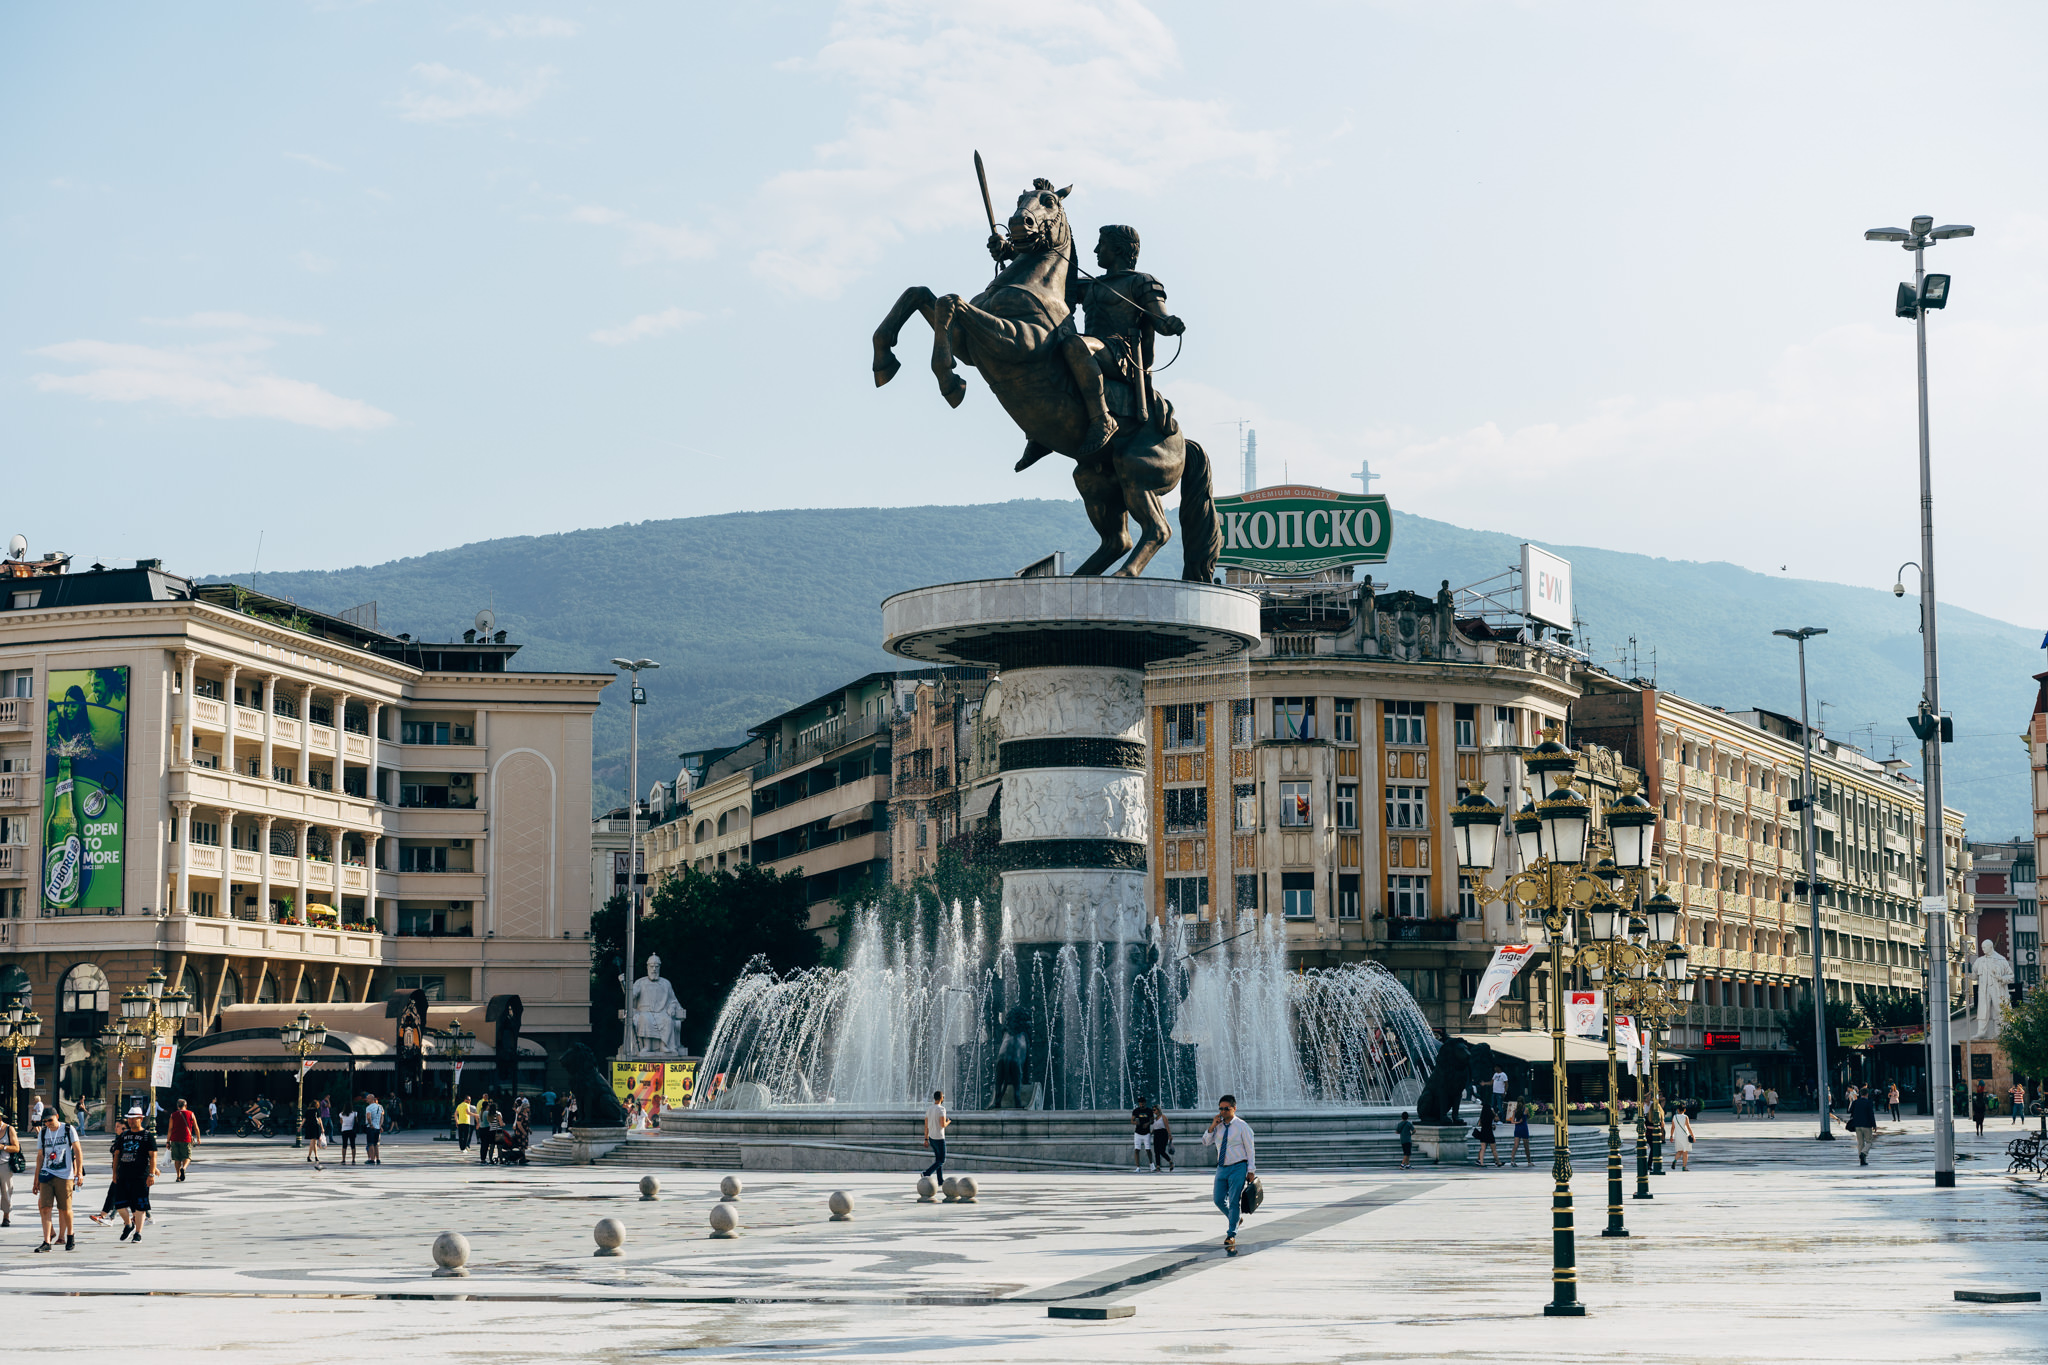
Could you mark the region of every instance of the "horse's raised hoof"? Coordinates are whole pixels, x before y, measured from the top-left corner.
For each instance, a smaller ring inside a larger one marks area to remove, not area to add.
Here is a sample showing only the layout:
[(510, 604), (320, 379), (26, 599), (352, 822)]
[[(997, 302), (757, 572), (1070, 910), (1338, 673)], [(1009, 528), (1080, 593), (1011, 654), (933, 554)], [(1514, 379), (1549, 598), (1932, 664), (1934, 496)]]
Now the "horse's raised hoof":
[(1118, 430), (1118, 425), (1114, 416), (1104, 413), (1100, 419), (1091, 425), (1078, 453), (1078, 457), (1084, 458), (1102, 451), (1115, 436)]
[(956, 374), (950, 374), (941, 379), (940, 384), (942, 395), (950, 407), (958, 408), (966, 393), (967, 387), (962, 379)]
[(877, 356), (873, 369), (875, 384), (878, 388), (887, 384), (900, 370), (901, 364), (891, 352), (884, 351)]
[(1040, 460), (1053, 452), (1051, 448), (1035, 440), (1027, 440), (1027, 444), (1013, 471), (1020, 472), (1027, 469)]

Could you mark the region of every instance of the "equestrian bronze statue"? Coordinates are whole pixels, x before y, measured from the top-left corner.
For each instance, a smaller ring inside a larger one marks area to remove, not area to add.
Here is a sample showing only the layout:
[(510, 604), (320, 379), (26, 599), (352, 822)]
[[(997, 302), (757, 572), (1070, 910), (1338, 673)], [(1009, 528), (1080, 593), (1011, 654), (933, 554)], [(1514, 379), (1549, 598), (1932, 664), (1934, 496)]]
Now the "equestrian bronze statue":
[[(1137, 271), (1138, 235), (1131, 227), (1104, 227), (1095, 254), (1105, 274), (1091, 278), (1080, 269), (1063, 201), (1069, 192), (1041, 179), (1020, 197), (1003, 233), (992, 230), (989, 245), (1000, 269), (991, 283), (970, 300), (918, 286), (905, 291), (874, 334), (874, 378), (883, 386), (901, 369), (893, 350), (911, 313), (922, 315), (935, 333), (931, 365), (946, 402), (957, 407), (967, 391), (955, 359), (978, 369), (1027, 440), (1019, 471), (1054, 452), (1075, 459), (1074, 481), (1102, 543), (1075, 571), (1077, 575), (1101, 575), (1128, 552), (1114, 574), (1136, 577), (1172, 537), (1161, 498), (1179, 486), (1184, 580), (1211, 581), (1221, 547), (1209, 461), (1201, 445), (1183, 434), (1170, 403), (1151, 388), (1154, 335), (1180, 335), (1185, 326), (1165, 309), (1165, 291), (1153, 277)], [(1127, 515), (1139, 526), (1135, 546), (1126, 526)], [(1086, 316), (1086, 329), (1077, 325), (1077, 306)]]

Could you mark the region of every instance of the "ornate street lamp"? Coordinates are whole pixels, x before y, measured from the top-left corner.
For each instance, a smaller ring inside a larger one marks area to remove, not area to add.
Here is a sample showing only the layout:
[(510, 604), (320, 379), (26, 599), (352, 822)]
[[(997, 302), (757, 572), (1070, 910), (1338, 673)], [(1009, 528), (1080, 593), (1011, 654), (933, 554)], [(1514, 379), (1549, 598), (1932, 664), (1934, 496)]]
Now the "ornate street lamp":
[(10, 1069), (7, 1087), (9, 1115), (17, 1117), (19, 1113), (18, 1095), (20, 1070), (19, 1055), (26, 1051), (31, 1051), (42, 1030), (42, 1022), (39, 1016), (29, 1010), (27, 996), (15, 996), (9, 998), (0, 1012), (0, 1020), (4, 1020), (6, 1032), (0, 1039), (0, 1047), (9, 1053)]
[(458, 1136), (453, 1132), (455, 1107), (460, 1101), (459, 1088), (461, 1068), (466, 1057), (474, 1047), (477, 1035), (458, 1023), (441, 1035), (438, 1050), (453, 1059), (455, 1064), (451, 1076), (450, 1096), (451, 1100), (451, 1137)]
[(294, 1127), (294, 1148), (303, 1147), (304, 1080), (308, 1067), (308, 1059), (325, 1047), (327, 1031), (325, 1026), (312, 1020), (307, 1012), (302, 1010), (295, 1021), (280, 1028), (279, 1037), (285, 1048), (298, 1058), (297, 1101), (297, 1117)]

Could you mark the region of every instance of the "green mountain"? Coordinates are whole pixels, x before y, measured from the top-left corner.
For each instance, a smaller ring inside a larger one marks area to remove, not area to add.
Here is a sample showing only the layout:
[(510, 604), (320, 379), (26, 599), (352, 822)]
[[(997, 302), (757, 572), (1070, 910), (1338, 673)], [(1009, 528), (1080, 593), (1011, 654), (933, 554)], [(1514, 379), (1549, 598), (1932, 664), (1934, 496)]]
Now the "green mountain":
[[(880, 601), (893, 592), (934, 583), (1005, 575), (1056, 548), (1074, 562), (1095, 543), (1078, 502), (1024, 500), (981, 506), (796, 510), (677, 519), (479, 543), (367, 567), (236, 579), (325, 611), (376, 600), (383, 629), (435, 640), (457, 640), (481, 607), (491, 606), (528, 669), (598, 669), (622, 653), (659, 660), (642, 721), (642, 786), (673, 775), (679, 751), (740, 738), (747, 727), (866, 671), (903, 666), (880, 650)], [(1798, 689), (1792, 644), (1770, 634), (1775, 627), (1822, 625), (1831, 632), (1809, 645), (1810, 686), (1829, 733), (1877, 753), (1918, 759), (1905, 719), (1916, 708), (1921, 677), (1915, 598), (1828, 583), (1770, 577), (1735, 567), (1549, 544), (1573, 563), (1582, 646), (1623, 676), (1638, 672), (1683, 695), (1734, 710), (1757, 706), (1797, 714)], [(1974, 836), (2006, 837), (2030, 827), (2027, 757), (2018, 737), (2031, 709), (2039, 660), (2034, 632), (1945, 605), (1941, 619), (1945, 697), (1958, 737), (1949, 750), (1949, 803), (1966, 811)], [(1519, 538), (1396, 513), (1391, 563), (1373, 570), (1377, 581), (1426, 592), (1485, 579), (1519, 560)], [(597, 722), (595, 774), (601, 802), (624, 798), (628, 709), (609, 691)], [(1156, 567), (1178, 573), (1178, 547), (1168, 547)], [(1612, 662), (1634, 636), (1629, 663)]]

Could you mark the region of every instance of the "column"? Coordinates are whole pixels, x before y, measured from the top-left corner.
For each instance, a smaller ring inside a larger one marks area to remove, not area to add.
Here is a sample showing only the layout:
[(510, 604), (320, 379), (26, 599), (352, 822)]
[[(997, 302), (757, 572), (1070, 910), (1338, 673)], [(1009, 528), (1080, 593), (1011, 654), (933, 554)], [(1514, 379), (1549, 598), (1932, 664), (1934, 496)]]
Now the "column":
[(345, 755), (346, 709), (349, 696), (346, 692), (336, 692), (332, 701), (335, 753), (333, 775), (335, 794), (340, 795), (345, 793)]
[(225, 716), (222, 755), (222, 766), (224, 771), (233, 772), (235, 768), (234, 746), (236, 735), (237, 710), (234, 697), (234, 690), (240, 669), (238, 665), (229, 664), (226, 668), (223, 690)]
[(217, 885), (216, 909), (221, 917), (231, 919), (239, 917), (235, 900), (232, 867), (234, 808), (224, 806), (215, 808), (217, 829), (222, 842), (218, 847), (220, 873)]
[(343, 876), (342, 871), (344, 864), (346, 828), (333, 825), (330, 829), (331, 902), (339, 917), (342, 908), (343, 896)]
[(314, 690), (312, 684), (304, 684), (301, 689), (299, 709), (302, 740), (299, 753), (298, 782), (303, 787), (310, 785), (310, 744), (308, 740), (308, 730), (311, 724), (311, 708)]
[(196, 682), (196, 654), (191, 651), (178, 651), (176, 656), (179, 664), (183, 690), (181, 731), (178, 761), (187, 766), (192, 763), (194, 747), (194, 725), (196, 714), (195, 692)]
[(384, 799), (381, 787), (379, 740), (381, 736), (381, 713), (385, 705), (380, 702), (371, 702), (368, 708), (368, 759), (367, 790), (372, 801), (381, 803)]
[(308, 835), (311, 827), (310, 822), (299, 820), (293, 821), (298, 843), (298, 880), (295, 904), (296, 915), (302, 924), (307, 922), (308, 885), (309, 869), (308, 857), (310, 852)]
[(381, 925), (378, 918), (376, 874), (379, 866), (381, 836), (373, 833), (365, 836), (366, 872), (366, 885), (364, 922), (377, 926)]
[(259, 892), (259, 920), (269, 922), (274, 918), (271, 905), (271, 832), (275, 817), (267, 814), (259, 817), (259, 867), (260, 871)]
[(179, 842), (177, 875), (174, 906), (178, 914), (189, 914), (190, 905), (189, 894), (192, 802), (188, 801), (173, 802), (175, 808)]
[(260, 762), (260, 776), (267, 781), (272, 780), (274, 771), (274, 741), (275, 691), (277, 679), (275, 675), (266, 675), (263, 682), (262, 708), (263, 718), (262, 748)]

